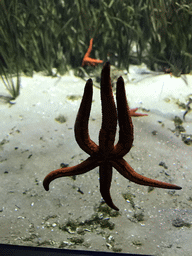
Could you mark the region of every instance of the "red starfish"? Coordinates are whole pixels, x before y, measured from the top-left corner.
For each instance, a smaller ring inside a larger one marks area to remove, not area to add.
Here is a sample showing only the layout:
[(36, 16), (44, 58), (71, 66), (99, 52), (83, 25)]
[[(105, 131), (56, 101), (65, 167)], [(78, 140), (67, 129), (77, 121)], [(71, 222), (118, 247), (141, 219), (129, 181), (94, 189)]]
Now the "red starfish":
[(131, 181), (141, 185), (171, 189), (182, 189), (179, 186), (151, 179), (136, 173), (133, 169), (122, 157), (129, 152), (132, 146), (133, 140), (133, 126), (128, 105), (127, 102), (123, 78), (119, 77), (117, 81), (116, 98), (120, 131), (119, 129), (119, 142), (114, 146), (117, 122), (117, 113), (113, 96), (112, 88), (110, 80), (110, 64), (107, 62), (104, 66), (101, 75), (101, 91), (102, 113), (102, 126), (99, 135), (99, 146), (90, 139), (88, 129), (88, 122), (90, 114), (92, 101), (93, 86), (91, 78), (87, 82), (84, 91), (84, 93), (75, 124), (75, 137), (78, 144), (90, 157), (78, 165), (71, 167), (63, 168), (50, 172), (45, 178), (43, 182), (44, 187), (48, 192), (50, 182), (57, 178), (64, 176), (71, 176), (85, 173), (93, 169), (98, 166), (100, 166), (99, 172), (100, 178), (100, 192), (106, 203), (113, 209), (118, 210), (118, 209), (113, 203), (110, 194), (110, 188), (112, 177), (112, 166), (122, 175)]
[(104, 61), (95, 59), (89, 57), (90, 54), (92, 49), (93, 42), (93, 38), (91, 38), (90, 42), (89, 47), (85, 55), (84, 56), (82, 63), (82, 65), (80, 66), (89, 65), (94, 66), (100, 63), (104, 63), (102, 62)]
[(130, 109), (130, 116), (136, 116), (134, 117), (143, 116), (148, 116), (148, 114), (144, 114), (138, 113), (135, 112), (139, 109), (137, 108), (133, 108), (135, 109)]

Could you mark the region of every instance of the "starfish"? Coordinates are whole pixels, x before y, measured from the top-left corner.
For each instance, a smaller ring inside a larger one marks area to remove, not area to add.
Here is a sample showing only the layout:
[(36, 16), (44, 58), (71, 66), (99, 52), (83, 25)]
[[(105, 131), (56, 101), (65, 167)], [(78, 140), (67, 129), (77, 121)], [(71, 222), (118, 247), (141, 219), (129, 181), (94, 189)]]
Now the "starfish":
[[(182, 189), (179, 186), (155, 180), (141, 175), (134, 171), (133, 169), (123, 158), (131, 149), (134, 137), (133, 136), (133, 126), (128, 105), (127, 102), (123, 78), (119, 77), (117, 81), (116, 96), (117, 106), (117, 110), (115, 105), (110, 78), (110, 65), (108, 61), (102, 69), (101, 78), (101, 91), (102, 113), (102, 124), (99, 136), (99, 146), (89, 138), (88, 123), (91, 109), (93, 89), (93, 84), (91, 79), (88, 80), (85, 86), (84, 93), (75, 124), (75, 137), (80, 148), (90, 155), (86, 160), (76, 166), (63, 168), (50, 172), (45, 178), (43, 182), (44, 187), (48, 192), (50, 182), (59, 177), (77, 175), (85, 173), (99, 166), (100, 184), (100, 191), (103, 198), (109, 207), (115, 210), (119, 210), (114, 204), (110, 195), (110, 189), (112, 178), (112, 166), (123, 176), (129, 180), (138, 184), (148, 186), (170, 189)], [(118, 144), (114, 145), (117, 123), (117, 116), (119, 123), (119, 139)], [(118, 109), (118, 117), (117, 115), (117, 111)]]
[(95, 59), (89, 57), (90, 54), (92, 50), (93, 40), (93, 38), (91, 38), (90, 42), (89, 47), (85, 55), (84, 56), (82, 63), (82, 65), (80, 66), (89, 65), (94, 66), (100, 63), (104, 63), (102, 62), (104, 61)]
[(148, 116), (148, 114), (137, 113), (135, 112), (139, 109), (137, 108), (133, 108), (135, 109), (130, 109), (129, 113), (130, 111), (130, 116), (136, 116), (134, 117), (143, 116)]

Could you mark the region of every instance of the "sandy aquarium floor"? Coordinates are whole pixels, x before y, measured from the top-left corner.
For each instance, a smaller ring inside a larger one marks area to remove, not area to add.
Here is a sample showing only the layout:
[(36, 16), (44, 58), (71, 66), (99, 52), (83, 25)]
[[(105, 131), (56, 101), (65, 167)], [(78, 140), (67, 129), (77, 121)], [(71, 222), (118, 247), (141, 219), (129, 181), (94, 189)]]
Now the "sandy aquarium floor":
[[(190, 145), (192, 137), (192, 112), (188, 113), (183, 120), (186, 105), (192, 95), (192, 76), (188, 75), (178, 78), (172, 77), (168, 74), (139, 74), (134, 66), (130, 69), (129, 78), (125, 85), (130, 108), (139, 107), (138, 112), (149, 114), (145, 117), (133, 117), (134, 131), (134, 145), (129, 153), (125, 156), (125, 160), (139, 173), (152, 178), (182, 186), (182, 190), (177, 191), (146, 187), (138, 185), (127, 180), (114, 169), (111, 193), (114, 203), (120, 209), (119, 213), (109, 209), (102, 200), (99, 190), (99, 176), (97, 168), (83, 175), (58, 179), (52, 182), (48, 192), (44, 190), (42, 183), (45, 176), (51, 171), (59, 168), (61, 163), (71, 166), (76, 165), (89, 156), (81, 150), (74, 139), (74, 124), (83, 92), (85, 81), (74, 76), (70, 72), (67, 76), (53, 78), (35, 74), (33, 78), (21, 77), (21, 91), (20, 95), (13, 104), (7, 103), (5, 98), (1, 97), (0, 104), (0, 243), (34, 246), (101, 251), (109, 251), (158, 255), (192, 255), (192, 146)], [(100, 90), (94, 86), (93, 100), (89, 126), (90, 136), (97, 144), (101, 121)], [(0, 95), (8, 95), (1, 81), (0, 86)]]

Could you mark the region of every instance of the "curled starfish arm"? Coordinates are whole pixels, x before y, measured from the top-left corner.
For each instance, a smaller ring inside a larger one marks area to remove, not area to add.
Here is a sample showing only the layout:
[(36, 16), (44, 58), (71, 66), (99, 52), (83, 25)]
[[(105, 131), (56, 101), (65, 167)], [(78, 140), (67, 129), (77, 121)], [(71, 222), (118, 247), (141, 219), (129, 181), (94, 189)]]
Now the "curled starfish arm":
[(111, 207), (113, 209), (118, 211), (119, 210), (114, 204), (111, 198), (110, 192), (110, 188), (112, 179), (112, 165), (108, 163), (104, 163), (103, 165), (102, 163), (99, 169), (100, 179), (100, 192), (107, 205)]
[(130, 109), (130, 115), (135, 117), (142, 116), (148, 116), (148, 114), (137, 113), (135, 112), (139, 109), (137, 108), (132, 108), (134, 109)]
[(99, 147), (102, 152), (105, 152), (106, 156), (113, 150), (114, 146), (117, 122), (117, 113), (115, 104), (113, 96), (112, 88), (110, 78), (110, 65), (108, 61), (104, 66), (101, 75), (101, 92), (102, 112), (102, 124), (101, 129), (99, 135)]
[(83, 174), (93, 169), (98, 166), (98, 162), (97, 159), (92, 159), (94, 158), (90, 157), (81, 163), (75, 166), (71, 167), (69, 167), (58, 169), (49, 173), (44, 179), (43, 184), (45, 190), (47, 191), (49, 190), (49, 186), (50, 182), (58, 178), (68, 176), (72, 176), (76, 175)]
[(181, 187), (176, 185), (164, 182), (145, 177), (146, 176), (141, 175), (134, 171), (132, 167), (122, 158), (113, 161), (113, 160), (110, 161), (113, 166), (114, 167), (115, 167), (120, 174), (131, 181), (140, 185), (150, 186), (153, 187), (157, 187), (167, 189), (173, 189), (178, 190), (182, 189)]
[(133, 140), (133, 126), (130, 114), (130, 112), (126, 97), (125, 87), (124, 85), (124, 81), (122, 77), (119, 77), (117, 81), (116, 97), (118, 113), (119, 127), (120, 127), (119, 134), (119, 140), (115, 147), (114, 148), (114, 155), (121, 157), (128, 153), (130, 150), (132, 146)]
[(82, 100), (77, 116), (75, 124), (75, 137), (77, 142), (81, 149), (85, 151), (87, 154), (91, 155), (95, 152), (98, 152), (99, 149), (95, 142), (93, 142), (90, 138), (88, 130), (88, 122), (90, 114), (92, 101), (93, 88), (93, 84), (92, 79), (89, 79), (86, 83)]

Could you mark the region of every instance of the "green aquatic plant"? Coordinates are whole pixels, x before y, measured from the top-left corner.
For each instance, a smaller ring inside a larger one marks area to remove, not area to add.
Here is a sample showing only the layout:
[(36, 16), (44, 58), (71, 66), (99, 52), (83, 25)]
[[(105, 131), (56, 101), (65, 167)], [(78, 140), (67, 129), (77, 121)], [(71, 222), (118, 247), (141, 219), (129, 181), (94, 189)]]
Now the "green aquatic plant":
[[(0, 38), (1, 42), (0, 49), (1, 74), (3, 74), (2, 65), (6, 72), (13, 74), (17, 73), (16, 68), (19, 71), (32, 76), (34, 71), (46, 71), (46, 75), (53, 75), (53, 68), (56, 68), (57, 73), (63, 74), (71, 68), (75, 69), (81, 66), (83, 56), (87, 50), (90, 39), (94, 37), (94, 43), (92, 53), (92, 58), (102, 59), (103, 61), (110, 60), (111, 64), (119, 67), (128, 69), (130, 63), (140, 64), (142, 62), (147, 63), (151, 69), (158, 69), (162, 66), (169, 69), (173, 74), (178, 76), (182, 73), (189, 73), (192, 68), (192, 3), (188, 0), (138, 0), (134, 1), (130, 0), (123, 1), (119, 0), (99, 0), (95, 1), (85, 0), (77, 0), (73, 1), (67, 0), (39, 0), (38, 2), (34, 0), (29, 1), (25, 0), (0, 0)], [(133, 52), (133, 45), (137, 48)]]
[(13, 79), (13, 75), (7, 72), (2, 68), (4, 67), (0, 67), (1, 69), (1, 73), (2, 71), (1, 76), (2, 80), (6, 88), (10, 94), (12, 98), (13, 99), (14, 99), (19, 95), (20, 91), (20, 77), (19, 72), (17, 72), (16, 79), (16, 85)]
[(159, 1), (153, 0), (149, 0), (148, 11), (150, 35), (150, 41), (149, 56), (151, 68), (155, 68), (154, 64), (159, 64), (165, 68), (170, 70), (175, 76), (179, 76), (183, 73), (189, 73), (192, 68), (192, 13), (192, 5), (191, 1), (185, 0), (180, 0), (178, 1), (172, 0), (167, 1), (163, 0)]
[[(0, 5), (0, 32), (1, 30), (0, 37), (1, 42), (0, 47), (0, 74), (3, 82), (6, 88), (14, 99), (19, 95), (20, 91), (20, 76), (19, 72), (20, 66), (20, 54), (18, 38), (19, 32), (15, 18), (2, 2)], [(12, 8), (16, 8), (17, 1), (11, 1), (14, 2), (14, 3), (8, 7)], [(16, 85), (14, 82), (13, 77), (16, 76)]]

